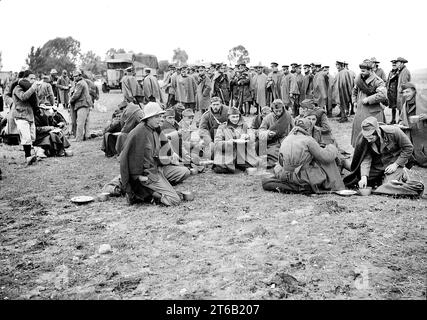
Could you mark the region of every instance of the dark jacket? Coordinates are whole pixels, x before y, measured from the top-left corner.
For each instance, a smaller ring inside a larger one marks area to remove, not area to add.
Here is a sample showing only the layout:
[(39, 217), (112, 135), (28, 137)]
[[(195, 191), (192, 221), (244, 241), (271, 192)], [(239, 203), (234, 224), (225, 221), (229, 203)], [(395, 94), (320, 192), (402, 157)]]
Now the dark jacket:
[[(380, 150), (381, 156), (381, 161), (385, 169), (389, 165), (395, 162), (401, 167), (405, 166), (409, 168), (413, 165), (413, 159), (412, 154), (413, 150), (413, 146), (409, 138), (402, 130), (395, 126), (389, 125), (380, 125), (380, 128), (382, 139)], [(347, 187), (352, 187), (356, 186), (361, 177), (361, 173), (360, 170), (362, 162), (369, 151), (369, 143), (360, 132), (356, 140), (354, 154), (351, 165), (351, 172), (344, 178), (344, 182)]]
[(214, 140), (215, 132), (215, 131), (219, 126), (221, 124), (228, 120), (228, 109), (229, 108), (224, 105), (223, 104), (218, 114), (213, 114), (211, 109), (210, 109), (203, 114), (201, 118), (199, 127), (201, 131), (209, 132), (209, 135), (212, 141)]
[(131, 131), (128, 136), (125, 144), (120, 156), (120, 167), (121, 181), (125, 191), (132, 194), (134, 182), (139, 175), (148, 176), (149, 180), (148, 183), (154, 182), (159, 180), (159, 172), (158, 167), (162, 165), (167, 165), (162, 159), (171, 155), (172, 153), (167, 139), (160, 128), (154, 129), (142, 122)]
[(82, 107), (89, 108), (93, 107), (92, 99), (89, 92), (89, 88), (87, 82), (84, 80), (86, 79), (82, 79), (76, 83), (70, 102), (71, 105), (74, 106), (74, 110), (77, 110)]

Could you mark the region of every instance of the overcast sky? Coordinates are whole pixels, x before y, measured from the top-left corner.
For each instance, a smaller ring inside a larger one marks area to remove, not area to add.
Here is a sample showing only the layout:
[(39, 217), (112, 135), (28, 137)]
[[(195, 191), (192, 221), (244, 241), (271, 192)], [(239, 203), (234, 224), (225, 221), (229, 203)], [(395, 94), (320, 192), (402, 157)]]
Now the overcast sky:
[(80, 42), (82, 52), (92, 50), (104, 58), (107, 50), (112, 47), (157, 55), (159, 60), (172, 60), (173, 49), (180, 47), (188, 53), (190, 63), (200, 59), (209, 62), (226, 62), (229, 49), (240, 44), (244, 45), (250, 53), (251, 64), (277, 62), (281, 64), (317, 62), (330, 65), (335, 73), (334, 63), (338, 58), (350, 61), (350, 68), (357, 70), (357, 64), (365, 58), (376, 57), (387, 72), (390, 68), (390, 59), (402, 56), (410, 61), (407, 67), (411, 70), (427, 67), (426, 0), (397, 0), (385, 1), (363, 0), (346, 1), (326, 0), (295, 0), (291, 1), (269, 0), (250, 1), (236, 0), (178, 0), (75, 0), (69, 1), (47, 0), (0, 0), (0, 18), (2, 29), (0, 37), (0, 49), (3, 53), (3, 70), (20, 70), (32, 46), (41, 46), (51, 38), (71, 36)]

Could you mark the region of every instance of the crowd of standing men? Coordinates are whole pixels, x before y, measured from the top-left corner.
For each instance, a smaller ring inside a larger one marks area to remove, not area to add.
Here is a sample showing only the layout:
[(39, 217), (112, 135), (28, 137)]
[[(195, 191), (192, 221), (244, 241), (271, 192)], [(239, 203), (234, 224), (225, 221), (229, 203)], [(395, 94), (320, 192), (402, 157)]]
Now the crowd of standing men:
[[(4, 103), (9, 110), (7, 116), (1, 120), (2, 136), (18, 136), (25, 153), (26, 162), (29, 166), (38, 159), (48, 156), (62, 156), (73, 155), (65, 150), (70, 144), (67, 137), (72, 137), (71, 141), (83, 141), (90, 137), (89, 127), (90, 111), (94, 106), (94, 102), (99, 98), (99, 92), (97, 87), (89, 77), (80, 70), (75, 70), (70, 78), (67, 70), (63, 70), (59, 77), (56, 69), (52, 69), (49, 75), (43, 74), (37, 75), (30, 70), (22, 71), (9, 77), (4, 85)], [(69, 111), (71, 121), (70, 129), (66, 120), (58, 111), (59, 104)]]
[[(330, 72), (330, 67), (319, 63), (303, 64), (293, 63), (289, 65), (282, 65), (280, 71), (278, 63), (272, 62), (270, 72), (265, 73), (266, 67), (259, 65), (250, 68), (244, 63), (238, 63), (233, 69), (222, 63), (193, 66), (178, 66), (170, 65), (164, 80), (164, 88), (167, 95), (167, 107), (171, 106), (178, 102), (195, 110), (206, 111), (209, 104), (210, 97), (215, 96), (219, 97), (223, 104), (239, 108), (244, 115), (248, 115), (253, 105), (256, 109), (257, 115), (263, 106), (271, 106), (272, 100), (281, 99), (294, 116), (298, 116), (300, 103), (306, 99), (314, 99), (319, 107), (325, 109), (328, 117), (332, 117), (332, 110), (338, 105), (340, 109), (339, 122), (348, 122), (348, 116), (354, 113), (356, 109), (352, 97), (356, 79), (356, 73), (349, 69), (347, 62), (341, 60), (336, 62), (337, 75), (333, 76)], [(367, 61), (375, 74), (382, 80), (381, 85), (385, 87), (388, 100), (388, 105), (392, 110), (392, 123), (396, 123), (396, 110), (402, 110), (402, 85), (411, 81), (411, 75), (405, 64), (409, 61), (400, 57), (391, 61), (392, 69), (388, 77), (379, 66), (380, 62), (376, 58), (372, 58)]]

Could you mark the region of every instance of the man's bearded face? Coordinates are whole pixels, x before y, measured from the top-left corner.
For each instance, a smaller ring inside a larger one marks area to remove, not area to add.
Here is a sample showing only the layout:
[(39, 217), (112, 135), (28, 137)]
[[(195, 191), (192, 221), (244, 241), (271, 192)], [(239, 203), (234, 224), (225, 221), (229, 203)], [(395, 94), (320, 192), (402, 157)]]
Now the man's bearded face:
[(221, 106), (221, 103), (217, 101), (216, 101), (212, 103), (211, 106), (213, 112), (216, 113), (220, 110)]

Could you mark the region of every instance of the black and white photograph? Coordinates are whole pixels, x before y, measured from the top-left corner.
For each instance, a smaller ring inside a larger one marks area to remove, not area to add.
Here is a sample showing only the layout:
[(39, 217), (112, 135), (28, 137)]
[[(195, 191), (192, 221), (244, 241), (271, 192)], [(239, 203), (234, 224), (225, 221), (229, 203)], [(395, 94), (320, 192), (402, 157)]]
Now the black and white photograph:
[[(427, 268), (427, 70), (426, 1), (416, 0), (399, 1), (275, 0), (252, 1), (234, 0), (142, 0), (0, 0), (0, 300), (118, 300), (163, 301), (152, 319), (217, 317), (235, 315), (268, 319), (263, 301), (329, 300), (426, 300)], [(208, 300), (209, 307), (197, 307), (197, 302)]]

